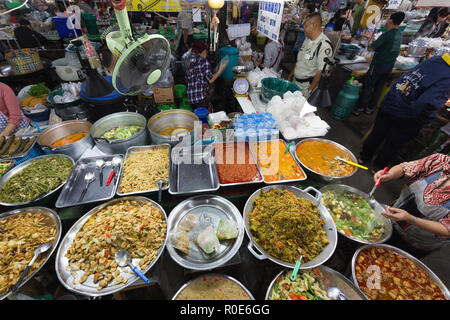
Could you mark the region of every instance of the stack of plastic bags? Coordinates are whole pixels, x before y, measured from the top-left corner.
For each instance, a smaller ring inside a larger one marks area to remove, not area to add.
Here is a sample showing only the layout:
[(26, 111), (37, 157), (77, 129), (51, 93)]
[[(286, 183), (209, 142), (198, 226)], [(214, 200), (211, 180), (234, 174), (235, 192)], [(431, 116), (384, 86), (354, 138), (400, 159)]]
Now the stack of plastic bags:
[(271, 113), (280, 125), (280, 131), (287, 140), (310, 137), (323, 136), (327, 133), (330, 127), (327, 123), (313, 113), (318, 109), (315, 107), (310, 105), (300, 91), (292, 92), (289, 91), (284, 94), (282, 99), (280, 96), (274, 96), (269, 102), (267, 106), (267, 112)]
[(56, 95), (53, 97), (53, 101), (58, 104), (69, 103), (74, 101), (80, 99), (81, 83), (82, 82), (76, 83), (70, 82), (68, 83), (62, 83), (63, 95)]
[(274, 69), (270, 68), (265, 68), (261, 70), (258, 66), (256, 68), (248, 73), (247, 78), (252, 87), (260, 87), (262, 86), (261, 81), (262, 79), (267, 78), (280, 78), (281, 74), (281, 70), (280, 73), (276, 72)]
[(245, 37), (241, 38), (236, 39), (236, 45), (239, 50), (239, 65), (241, 65), (250, 68), (248, 69), (253, 69), (254, 65), (252, 59), (252, 53), (251, 44), (245, 40)]

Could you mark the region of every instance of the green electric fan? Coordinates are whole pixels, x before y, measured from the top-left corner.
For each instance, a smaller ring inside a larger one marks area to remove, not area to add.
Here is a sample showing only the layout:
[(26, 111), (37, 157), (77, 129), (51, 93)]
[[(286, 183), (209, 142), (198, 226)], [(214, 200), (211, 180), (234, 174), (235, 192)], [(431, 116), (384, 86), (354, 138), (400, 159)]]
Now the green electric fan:
[(109, 49), (118, 59), (114, 68), (112, 78), (112, 84), (119, 93), (125, 95), (136, 95), (148, 89), (152, 84), (156, 83), (169, 65), (170, 61), (170, 44), (163, 36), (156, 34), (146, 34), (138, 38), (133, 36), (126, 8), (126, 0), (111, 0), (120, 30), (111, 32), (106, 35), (106, 43)]

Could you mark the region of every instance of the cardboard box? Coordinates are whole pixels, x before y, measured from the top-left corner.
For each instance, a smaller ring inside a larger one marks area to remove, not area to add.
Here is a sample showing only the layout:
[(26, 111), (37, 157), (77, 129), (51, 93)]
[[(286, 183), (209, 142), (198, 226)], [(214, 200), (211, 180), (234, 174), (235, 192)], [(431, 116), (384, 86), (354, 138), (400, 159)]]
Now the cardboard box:
[(163, 88), (155, 87), (153, 89), (154, 99), (155, 103), (172, 103), (175, 101), (174, 98), (174, 86), (172, 83), (172, 86), (167, 88)]

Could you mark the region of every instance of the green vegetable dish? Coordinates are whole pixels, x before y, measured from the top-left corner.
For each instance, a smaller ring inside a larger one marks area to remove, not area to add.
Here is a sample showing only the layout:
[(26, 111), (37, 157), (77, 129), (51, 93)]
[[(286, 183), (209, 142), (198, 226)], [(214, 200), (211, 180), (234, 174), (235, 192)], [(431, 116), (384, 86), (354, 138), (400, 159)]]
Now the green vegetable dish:
[(73, 166), (72, 162), (67, 158), (59, 156), (55, 156), (36, 160), (22, 170), (11, 176), (3, 185), (0, 189), (0, 200), (5, 203), (15, 204), (16, 203), (22, 203), (30, 201), (53, 190), (66, 181), (70, 174)]
[(327, 207), (332, 216), (337, 228), (339, 232), (357, 240), (369, 242), (375, 242), (379, 241), (385, 230), (385, 224), (384, 220), (380, 215), (373, 211), (369, 204), (361, 195), (345, 190), (327, 190), (323, 195), (321, 201), (324, 206)]
[(47, 88), (43, 82), (41, 83), (31, 86), (27, 93), (31, 96), (38, 97), (43, 96), (41, 95), (50, 93), (50, 89), (48, 87)]
[(128, 125), (126, 126), (119, 126), (109, 130), (108, 131), (104, 133), (102, 137), (110, 141), (125, 139), (130, 137), (134, 135), (144, 128), (142, 126), (132, 125)]
[(292, 271), (286, 272), (276, 278), (276, 279), (268, 298), (270, 300), (330, 300), (324, 288), (321, 278), (321, 272), (316, 268), (305, 270), (299, 271), (294, 282), (290, 278)]

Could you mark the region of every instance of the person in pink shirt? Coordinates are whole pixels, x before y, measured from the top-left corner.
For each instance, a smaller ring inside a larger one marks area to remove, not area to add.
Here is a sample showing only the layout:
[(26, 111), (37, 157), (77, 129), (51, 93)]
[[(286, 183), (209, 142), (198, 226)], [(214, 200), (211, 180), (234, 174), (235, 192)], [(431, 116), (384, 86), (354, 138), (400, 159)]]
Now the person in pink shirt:
[(402, 163), (392, 167), (384, 176), (380, 170), (374, 176), (374, 181), (381, 177), (383, 181), (405, 178), (406, 183), (401, 192), (400, 196), (392, 207), (387, 207), (383, 215), (393, 221), (395, 230), (408, 245), (417, 250), (424, 252), (434, 251), (450, 243), (450, 156), (437, 153), (418, 160)]
[(25, 116), (22, 111), (19, 105), (18, 100), (12, 89), (7, 85), (0, 82), (0, 137), (10, 135), (14, 133), (18, 128), (24, 128), (30, 126), (29, 121)]

